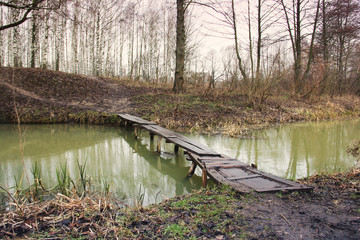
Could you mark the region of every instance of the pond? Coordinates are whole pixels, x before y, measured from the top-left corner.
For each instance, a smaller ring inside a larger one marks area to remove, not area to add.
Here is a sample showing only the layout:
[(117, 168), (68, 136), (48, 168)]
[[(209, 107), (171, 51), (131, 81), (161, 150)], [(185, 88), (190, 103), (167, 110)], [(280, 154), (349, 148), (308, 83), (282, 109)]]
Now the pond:
[(224, 136), (200, 136), (186, 135), (189, 137), (196, 139), (201, 143), (205, 144), (216, 151), (250, 164), (251, 163), (257, 165), (258, 169), (288, 179), (297, 179), (307, 177), (321, 171), (326, 171), (331, 172), (348, 169), (352, 167), (356, 164), (356, 159), (348, 155), (346, 151), (347, 147), (360, 139), (360, 119), (354, 119), (354, 120), (302, 123), (278, 126), (264, 131), (255, 131), (247, 138), (243, 139), (231, 138)]
[[(92, 177), (92, 186), (98, 189), (102, 188), (102, 182), (107, 182), (111, 184), (111, 191), (126, 204), (131, 204), (142, 197), (144, 205), (160, 202), (168, 198), (188, 193), (201, 187), (201, 173), (199, 169), (191, 179), (186, 178), (191, 162), (187, 161), (182, 151), (178, 155), (173, 154), (174, 145), (166, 143), (162, 143), (162, 151), (159, 155), (156, 151), (156, 141), (152, 142), (147, 132), (143, 130), (142, 137), (135, 141), (132, 129), (105, 126), (67, 125), (22, 125), (23, 158), (31, 183), (32, 181), (31, 171), (36, 161), (41, 167), (41, 172), (47, 188), (57, 185), (57, 173), (65, 163), (72, 179), (79, 179), (78, 160), (80, 164), (86, 164), (86, 174)], [(293, 179), (302, 178), (323, 170), (332, 171), (347, 169), (355, 165), (355, 159), (347, 155), (346, 147), (360, 137), (360, 119), (337, 122), (305, 123), (281, 126), (264, 131), (255, 131), (249, 138), (243, 139), (222, 136), (186, 135), (197, 140), (218, 152), (238, 159), (244, 162), (256, 164), (260, 170), (274, 174), (278, 176)], [(19, 143), (19, 135), (16, 125), (0, 125), (0, 185), (7, 188), (13, 187), (21, 181), (23, 186), (27, 186)]]

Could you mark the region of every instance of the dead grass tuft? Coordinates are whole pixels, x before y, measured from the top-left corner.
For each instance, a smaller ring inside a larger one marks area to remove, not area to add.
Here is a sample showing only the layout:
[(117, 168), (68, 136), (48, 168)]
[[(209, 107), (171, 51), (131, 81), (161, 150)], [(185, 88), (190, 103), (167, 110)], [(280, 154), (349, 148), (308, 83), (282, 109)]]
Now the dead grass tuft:
[(115, 235), (117, 231), (116, 212), (119, 208), (112, 204), (109, 198), (101, 195), (96, 195), (80, 198), (75, 195), (71, 198), (58, 193), (52, 200), (41, 202), (29, 203), (22, 205), (21, 209), (15, 206), (15, 209), (5, 213), (0, 213), (0, 238), (11, 237), (18, 237), (36, 232), (42, 231), (53, 236), (63, 236), (70, 235), (73, 237), (78, 237), (95, 238), (99, 236), (106, 237)]

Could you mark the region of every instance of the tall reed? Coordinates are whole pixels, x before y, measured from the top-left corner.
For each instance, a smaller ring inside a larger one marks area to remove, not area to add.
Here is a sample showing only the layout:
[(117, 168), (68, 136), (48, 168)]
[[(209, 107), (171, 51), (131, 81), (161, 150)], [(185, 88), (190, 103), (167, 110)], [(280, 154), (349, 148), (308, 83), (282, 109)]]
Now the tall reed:
[(72, 180), (69, 174), (67, 167), (67, 163), (64, 163), (64, 164), (60, 166), (60, 170), (56, 169), (56, 172), (58, 184), (57, 188), (60, 193), (68, 197), (71, 191), (70, 188)]
[(34, 201), (39, 200), (39, 199), (41, 192), (46, 190), (46, 188), (42, 180), (41, 171), (41, 167), (36, 160), (31, 170), (31, 172), (33, 176), (32, 192), (32, 196)]
[(79, 160), (77, 160), (77, 164), (79, 172), (80, 178), (81, 188), (82, 186), (83, 192), (81, 193), (77, 193), (80, 195), (86, 196), (87, 188), (88, 184), (90, 184), (90, 179), (86, 174), (86, 167), (87, 159), (84, 164), (80, 164)]

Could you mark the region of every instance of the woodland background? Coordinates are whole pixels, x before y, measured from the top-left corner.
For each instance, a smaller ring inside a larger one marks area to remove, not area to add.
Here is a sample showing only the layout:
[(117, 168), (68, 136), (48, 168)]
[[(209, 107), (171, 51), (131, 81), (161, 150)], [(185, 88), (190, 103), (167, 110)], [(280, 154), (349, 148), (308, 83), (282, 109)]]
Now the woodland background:
[[(183, 6), (185, 29), (185, 67), (184, 72), (185, 88), (222, 89), (239, 92), (257, 100), (262, 101), (270, 95), (292, 94), (304, 98), (325, 95), (360, 94), (360, 0), (213, 0), (205, 1), (163, 0), (159, 1), (141, 0), (23, 0), (0, 1), (0, 66), (41, 68), (72, 73), (130, 79), (134, 81), (143, 81), (161, 85), (173, 83), (176, 61), (176, 40), (179, 33), (176, 28), (179, 21), (177, 13), (178, 6)], [(219, 46), (214, 37), (223, 40), (224, 46)]]

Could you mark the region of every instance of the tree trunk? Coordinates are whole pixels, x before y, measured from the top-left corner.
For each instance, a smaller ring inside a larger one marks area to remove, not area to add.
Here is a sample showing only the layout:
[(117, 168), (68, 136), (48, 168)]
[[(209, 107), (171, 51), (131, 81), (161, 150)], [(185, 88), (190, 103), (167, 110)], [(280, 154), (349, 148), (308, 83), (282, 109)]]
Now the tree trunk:
[[(19, 50), (21, 45), (20, 38), (20, 30), (18, 26), (16, 26), (12, 28), (12, 30), (13, 36), (12, 36), (13, 58), (13, 66), (16, 67), (21, 67), (21, 63), (19, 53), (20, 55)], [(20, 14), (20, 11), (17, 9), (11, 9), (11, 15), (12, 21), (16, 21), (14, 20), (17, 19)]]
[(238, 42), (238, 35), (237, 30), (236, 17), (234, 0), (232, 0), (231, 5), (232, 3), (232, 21), (234, 34), (235, 46), (236, 54), (238, 62), (238, 66), (245, 83), (246, 86), (248, 86), (248, 77), (244, 68), (242, 64), (242, 59), (240, 55), (240, 52)]
[(184, 0), (177, 0), (177, 22), (176, 29), (177, 33), (176, 40), (176, 59), (175, 78), (173, 87), (173, 91), (176, 93), (183, 91), (184, 87), (184, 79), (185, 57), (185, 39), (186, 41), (185, 34), (185, 15)]
[(49, 39), (49, 28), (50, 30), (49, 21), (49, 16), (47, 15), (45, 16), (44, 25), (44, 36), (41, 49), (41, 68), (46, 69), (48, 68), (48, 63)]
[(303, 85), (303, 83), (301, 77), (302, 57), (301, 55), (302, 51), (302, 47), (301, 42), (302, 38), (301, 33), (301, 1), (297, 0), (296, 5), (296, 17), (295, 30), (296, 28), (295, 37), (295, 47), (296, 51), (294, 69), (294, 77), (295, 93), (302, 93)]
[[(3, 40), (3, 34), (0, 34), (0, 67), (3, 66), (4, 52), (4, 48), (5, 48)], [(0, 26), (4, 25), (3, 24), (3, 10), (4, 9), (0, 8)]]
[(260, 82), (260, 71), (261, 57), (262, 39), (262, 18), (263, 18), (261, 14), (262, 8), (261, 10), (262, 5), (262, 1), (260, 0), (258, 0), (258, 11), (257, 15), (258, 19), (258, 31), (257, 50), (257, 54), (256, 73), (256, 77), (255, 75), (256, 81), (256, 88), (259, 88)]

